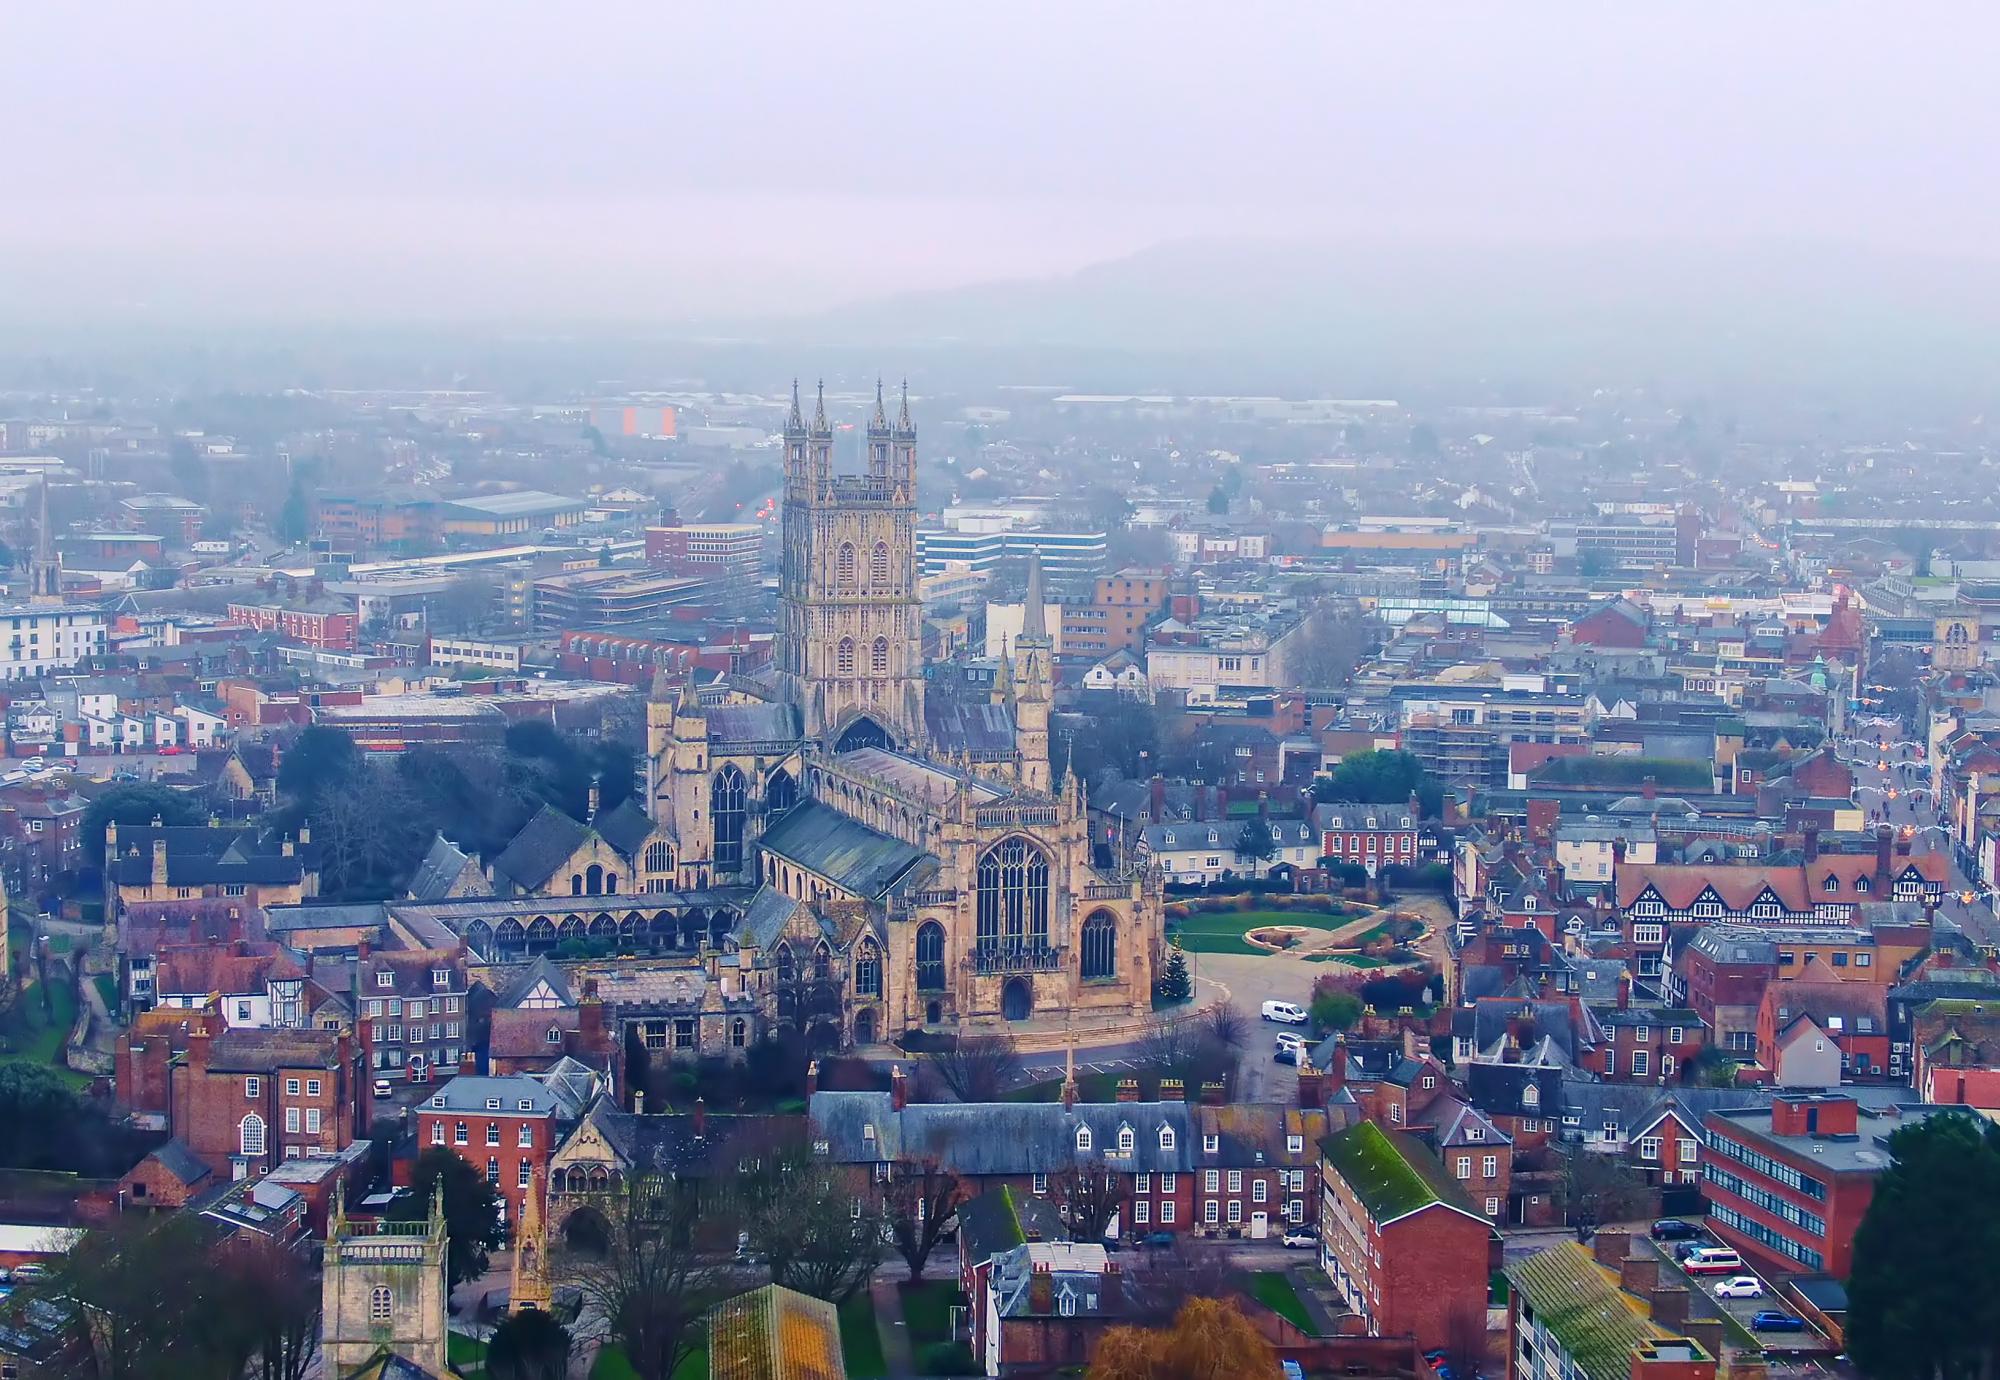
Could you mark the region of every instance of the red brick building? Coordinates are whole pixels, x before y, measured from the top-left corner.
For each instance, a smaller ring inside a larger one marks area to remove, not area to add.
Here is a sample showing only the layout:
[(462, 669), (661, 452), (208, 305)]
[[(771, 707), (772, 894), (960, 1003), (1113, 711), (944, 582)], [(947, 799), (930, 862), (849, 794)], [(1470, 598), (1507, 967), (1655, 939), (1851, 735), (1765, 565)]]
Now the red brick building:
[(1887, 1015), (1887, 988), (1871, 980), (1844, 980), (1815, 956), (1807, 960), (1798, 976), (1775, 979), (1767, 985), (1759, 1007), (1757, 1031), (1757, 1062), (1768, 1071), (1777, 1069), (1781, 1037), (1798, 1021), (1805, 1018), (1829, 1036), (1840, 1049), (1842, 1076), (1876, 1082), (1888, 1078), (1890, 1043)]
[(353, 997), (362, 1053), (373, 1076), (423, 1083), (431, 1081), (435, 1069), (448, 1076), (458, 1070), (466, 1043), (468, 981), (463, 949), (420, 949), (376, 952), (365, 939), (357, 947), (357, 967)]
[(1826, 1273), (1844, 1279), (1851, 1269), (1854, 1234), (1871, 1200), (1876, 1178), (1889, 1161), (1887, 1142), (1892, 1132), (1945, 1109), (1914, 1104), (1862, 1110), (1851, 1095), (1780, 1092), (1767, 1108), (1712, 1110), (1703, 1120), (1710, 1148), (1703, 1158), (1703, 1196), (1709, 1205), (1708, 1226), (1714, 1235), (1760, 1268), (1781, 1274)]
[(1103, 657), (1120, 649), (1137, 655), (1143, 651), (1146, 626), (1166, 608), (1170, 592), (1170, 576), (1165, 573), (1129, 568), (1097, 579), (1089, 605), (1065, 605), (1062, 615), (1062, 645), (1068, 653)]
[(152, 1016), (187, 1016), (183, 1055), (172, 1057), (173, 1034), (156, 1033), (119, 1054), (120, 1102), (141, 1111), (139, 1099), (156, 1097), (163, 1088), (165, 1128), (214, 1172), (239, 1177), (264, 1173), (286, 1158), (339, 1153), (355, 1140), (360, 1109), (361, 1071), (349, 1035), (328, 1030), (219, 1029), (219, 1017), (197, 1013), (152, 1012)]
[(263, 631), (276, 633), (288, 641), (317, 650), (352, 651), (357, 647), (359, 621), (356, 613), (330, 600), (295, 605), (232, 603), (227, 605), (227, 616), (231, 621)]
[[(1410, 1336), (1419, 1349), (1462, 1347), (1469, 1336), (1483, 1340), (1492, 1230), (1434, 1154), (1412, 1137), (1364, 1122), (1330, 1137), (1322, 1148), (1321, 1265), (1373, 1336)], [(1456, 1356), (1461, 1367), (1477, 1364), (1477, 1356)]]
[(1417, 859), (1419, 813), (1414, 803), (1402, 806), (1374, 804), (1328, 803), (1317, 806), (1313, 818), (1321, 837), (1322, 855), (1341, 862), (1361, 864), (1372, 872), (1377, 867), (1414, 865)]
[(555, 1144), (557, 1103), (543, 1083), (524, 1075), (496, 1077), (461, 1075), (448, 1082), (415, 1107), (417, 1145), (420, 1153), (439, 1146), (452, 1149), (495, 1185), (505, 1203), (508, 1222), (518, 1222), (528, 1191), (544, 1191), (547, 1162)]
[(1602, 1037), (1597, 1055), (1602, 1059), (1601, 1073), (1606, 1081), (1663, 1086), (1685, 1082), (1706, 1041), (1706, 1031), (1698, 1015), (1688, 1008), (1626, 1008), (1597, 1013)]

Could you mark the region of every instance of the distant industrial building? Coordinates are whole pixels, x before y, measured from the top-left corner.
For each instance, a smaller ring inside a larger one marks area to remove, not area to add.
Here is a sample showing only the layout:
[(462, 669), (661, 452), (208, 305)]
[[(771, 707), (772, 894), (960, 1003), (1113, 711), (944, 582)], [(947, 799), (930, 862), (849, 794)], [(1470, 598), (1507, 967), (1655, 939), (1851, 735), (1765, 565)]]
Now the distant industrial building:
[(1102, 532), (1082, 533), (1039, 531), (951, 531), (920, 528), (916, 534), (921, 573), (939, 574), (956, 564), (977, 572), (990, 572), (1007, 559), (1038, 555), (1049, 578), (1060, 582), (1067, 577), (1093, 575), (1102, 569), (1107, 557), (1106, 535)]

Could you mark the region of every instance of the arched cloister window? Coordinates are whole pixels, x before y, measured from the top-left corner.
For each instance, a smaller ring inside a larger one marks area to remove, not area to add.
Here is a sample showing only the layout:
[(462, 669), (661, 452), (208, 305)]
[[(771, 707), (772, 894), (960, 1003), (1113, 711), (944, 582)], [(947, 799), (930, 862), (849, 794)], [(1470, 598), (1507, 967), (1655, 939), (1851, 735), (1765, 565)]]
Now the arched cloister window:
[(873, 674), (880, 675), (886, 674), (889, 669), (889, 643), (887, 637), (877, 637), (873, 644), (871, 656), (871, 670)]
[(981, 857), (976, 873), (977, 899), (976, 939), (981, 951), (1039, 949), (1048, 945), (1049, 901), (1049, 866), (1043, 853), (1019, 836), (1004, 840)]
[(794, 981), (797, 975), (795, 960), (789, 943), (781, 940), (774, 952), (774, 964), (778, 983), (788, 984)]
[(673, 868), (673, 857), (671, 847), (664, 841), (656, 841), (648, 845), (645, 855), (645, 866), (649, 872), (670, 872)]
[(604, 893), (604, 870), (600, 865), (593, 863), (585, 869), (585, 894), (592, 895), (599, 895)]
[(798, 793), (797, 783), (788, 771), (780, 767), (773, 771), (767, 779), (765, 790), (766, 815), (773, 817), (783, 814), (797, 803)]
[(733, 764), (727, 764), (712, 780), (710, 808), (714, 839), (713, 857), (718, 870), (735, 871), (742, 865), (747, 803), (746, 782), (740, 770)]
[(814, 978), (820, 981), (827, 981), (831, 975), (831, 951), (823, 940), (814, 950)]
[(1116, 918), (1109, 910), (1098, 910), (1089, 916), (1082, 927), (1081, 940), (1081, 977), (1085, 980), (1110, 978), (1116, 974)]

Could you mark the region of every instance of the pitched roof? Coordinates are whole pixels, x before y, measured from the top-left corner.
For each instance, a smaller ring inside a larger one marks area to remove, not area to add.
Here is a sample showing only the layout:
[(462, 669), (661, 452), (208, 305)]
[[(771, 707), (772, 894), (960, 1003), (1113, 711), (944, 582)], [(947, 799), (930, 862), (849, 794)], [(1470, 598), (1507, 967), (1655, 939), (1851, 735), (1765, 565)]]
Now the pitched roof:
[(705, 711), (710, 743), (791, 742), (803, 736), (794, 706), (779, 702), (758, 703), (712, 706)]
[(628, 859), (635, 858), (654, 831), (654, 822), (642, 809), (636, 797), (629, 796), (612, 810), (599, 814), (592, 824), (597, 833), (615, 850)]
[(545, 884), (555, 871), (585, 843), (590, 833), (589, 828), (553, 806), (544, 804), (493, 862), (495, 878), (504, 878), (523, 891), (533, 891)]
[(708, 1368), (713, 1380), (845, 1380), (838, 1313), (833, 1304), (773, 1283), (720, 1303), (709, 1315)]
[(516, 971), (499, 989), (495, 1000), (497, 1009), (514, 1008), (540, 984), (545, 985), (561, 1007), (574, 1007), (575, 1000), (566, 977), (560, 968), (547, 955), (539, 955)]
[(1643, 1342), (1668, 1336), (1636, 1299), (1619, 1288), (1613, 1273), (1596, 1262), (1589, 1247), (1571, 1240), (1506, 1266), (1504, 1273), (1532, 1307), (1537, 1321), (1543, 1324), (1571, 1358), (1585, 1380), (1623, 1380), (1630, 1374), (1632, 1353)]
[(408, 891), (410, 899), (421, 901), (443, 900), (451, 895), (453, 887), (471, 870), (467, 889), (462, 895), (491, 895), (491, 884), (477, 870), (470, 855), (439, 831), (409, 884)]
[(764, 832), (762, 848), (829, 880), (850, 893), (868, 900), (880, 899), (899, 885), (936, 867), (931, 855), (817, 802), (807, 801), (793, 808)]
[(1328, 1138), (1321, 1147), (1325, 1164), (1348, 1184), (1378, 1225), (1384, 1225), (1436, 1204), (1473, 1215), (1463, 1190), (1447, 1176), (1441, 1163), (1421, 1143), (1401, 1132), (1387, 1132), (1372, 1122), (1364, 1121)]
[[(913, 1104), (897, 1113), (888, 1092), (819, 1091), (810, 1099), (808, 1113), (815, 1141), (825, 1141), (827, 1157), (837, 1163), (875, 1163), (905, 1157), (933, 1157), (964, 1175), (1051, 1173), (1076, 1163), (1079, 1155), (1105, 1155), (1130, 1172), (1191, 1172), (1196, 1131), (1192, 1109), (1184, 1102), (1080, 1104), (1072, 1108), (1058, 1103)], [(1119, 1132), (1128, 1127), (1133, 1132), (1131, 1153), (1118, 1154)], [(1091, 1150), (1078, 1151), (1077, 1128), (1089, 1128)], [(1171, 1130), (1168, 1146), (1161, 1146), (1161, 1129)]]
[(1011, 1187), (1004, 1185), (981, 1193), (959, 1206), (957, 1213), (961, 1256), (977, 1265), (1032, 1238), (1058, 1241), (1067, 1234), (1058, 1207), (1046, 1197), (1016, 1196)]
[(1654, 864), (1621, 866), (1616, 873), (1616, 900), (1621, 909), (1629, 907), (1651, 888), (1669, 910), (1685, 910), (1710, 889), (1728, 911), (1747, 911), (1767, 890), (1789, 911), (1809, 911), (1814, 903), (1798, 865), (1759, 867), (1731, 865), (1703, 865)]

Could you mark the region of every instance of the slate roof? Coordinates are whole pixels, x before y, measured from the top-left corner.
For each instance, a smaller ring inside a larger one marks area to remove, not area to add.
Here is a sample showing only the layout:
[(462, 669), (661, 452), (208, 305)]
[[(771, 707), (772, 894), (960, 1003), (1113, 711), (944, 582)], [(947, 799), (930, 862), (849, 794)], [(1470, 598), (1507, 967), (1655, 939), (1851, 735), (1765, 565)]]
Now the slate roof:
[(796, 913), (803, 908), (803, 903), (776, 890), (767, 884), (759, 888), (746, 909), (738, 930), (743, 940), (759, 949), (771, 947)]
[(585, 843), (590, 833), (588, 827), (546, 803), (492, 863), (495, 879), (506, 879), (521, 891), (533, 891), (543, 886), (559, 867)]
[(591, 827), (615, 850), (629, 859), (637, 856), (654, 830), (654, 822), (643, 810), (635, 797), (629, 796), (613, 809), (598, 815)]
[(560, 967), (545, 955), (539, 955), (513, 973), (499, 989), (495, 999), (497, 1008), (504, 1009), (514, 1007), (533, 990), (539, 982), (546, 982), (562, 1007), (572, 1007), (576, 1004), (567, 979)]
[(926, 729), (930, 744), (941, 754), (968, 752), (975, 756), (1012, 755), (1016, 745), (1016, 733), (1011, 709), (984, 701), (967, 704), (945, 701), (941, 696), (927, 697), (925, 708)]
[(148, 1156), (185, 1186), (192, 1186), (209, 1177), (213, 1172), (208, 1165), (198, 1158), (183, 1139), (176, 1137), (156, 1147)]
[(1632, 1353), (1643, 1342), (1670, 1336), (1636, 1301), (1625, 1296), (1612, 1272), (1596, 1263), (1590, 1248), (1574, 1241), (1562, 1243), (1505, 1267), (1505, 1275), (1532, 1307), (1536, 1317), (1569, 1355), (1584, 1380), (1623, 1380), (1630, 1374)]
[(144, 886), (152, 879), (154, 841), (164, 839), (167, 846), (167, 884), (192, 887), (233, 883), (283, 886), (300, 882), (318, 854), (314, 845), (300, 845), (291, 856), (284, 855), (281, 841), (256, 830), (195, 826), (119, 826), (118, 855), (111, 870), (117, 885)]
[(1441, 1204), (1471, 1214), (1469, 1200), (1430, 1150), (1405, 1133), (1387, 1132), (1372, 1122), (1365, 1121), (1327, 1138), (1321, 1149), (1326, 1167), (1349, 1185), (1379, 1227), (1431, 1206)]
[[(900, 1114), (892, 1109), (890, 1093), (819, 1091), (810, 1100), (808, 1113), (815, 1142), (825, 1141), (827, 1157), (837, 1163), (873, 1163), (905, 1157), (932, 1157), (963, 1175), (1051, 1173), (1077, 1163), (1076, 1129), (1089, 1126), (1093, 1155), (1102, 1154), (1118, 1167), (1133, 1172), (1191, 1172), (1199, 1145), (1191, 1107), (1182, 1102), (1083, 1104), (1070, 1109), (1059, 1103), (909, 1104)], [(1130, 1155), (1116, 1153), (1119, 1130), (1127, 1125), (1135, 1132)], [(1161, 1148), (1160, 1129), (1171, 1130), (1171, 1148)]]
[[(1104, 1287), (1109, 1260), (1104, 1244), (1063, 1241), (1026, 1242), (996, 1259), (991, 1282), (994, 1307), (1001, 1317), (1028, 1317), (1042, 1313), (1083, 1318), (1121, 1313), (1125, 1295), (1120, 1289)], [(1038, 1276), (1049, 1278), (1052, 1288), (1045, 1308), (1040, 1305), (1031, 1282)], [(1067, 1306), (1061, 1301), (1064, 1294), (1070, 1297)]]
[(1057, 1206), (1047, 1198), (1028, 1195), (1018, 1196), (1005, 1184), (980, 1194), (961, 1204), (957, 1210), (960, 1257), (977, 1265), (1032, 1238), (1058, 1241), (1068, 1234)]
[(937, 864), (929, 854), (812, 800), (793, 808), (764, 832), (761, 848), (825, 878), (854, 895), (871, 900), (881, 899), (895, 888), (933, 870)]
[(419, 1104), (422, 1109), (439, 1109), (456, 1112), (476, 1112), (494, 1110), (487, 1103), (498, 1100), (497, 1110), (518, 1115), (553, 1115), (556, 1110), (556, 1099), (542, 1083), (526, 1075), (491, 1076), (459, 1075), (433, 1092)]
[[(409, 899), (421, 901), (443, 900), (450, 896), (452, 887), (465, 875), (472, 862), (471, 856), (440, 832), (435, 837), (425, 857), (412, 877), (408, 889)], [(471, 871), (475, 879), (464, 895), (491, 895), (491, 885), (474, 867)]]
[(302, 1067), (331, 1068), (338, 1066), (340, 1038), (338, 1032), (320, 1030), (237, 1028), (225, 1030), (209, 1039), (208, 1066), (213, 1071), (253, 1073), (268, 1073), (279, 1068)]
[(709, 741), (713, 746), (719, 743), (789, 742), (803, 737), (795, 707), (781, 702), (721, 705), (706, 708)]
[(601, 1101), (589, 1114), (588, 1122), (595, 1126), (623, 1163), (635, 1171), (673, 1172), (687, 1177), (734, 1171), (734, 1159), (726, 1161), (720, 1152), (730, 1147), (779, 1142), (800, 1132), (802, 1119), (792, 1116), (707, 1114), (702, 1132), (697, 1133), (693, 1115), (644, 1115), (617, 1111)]

